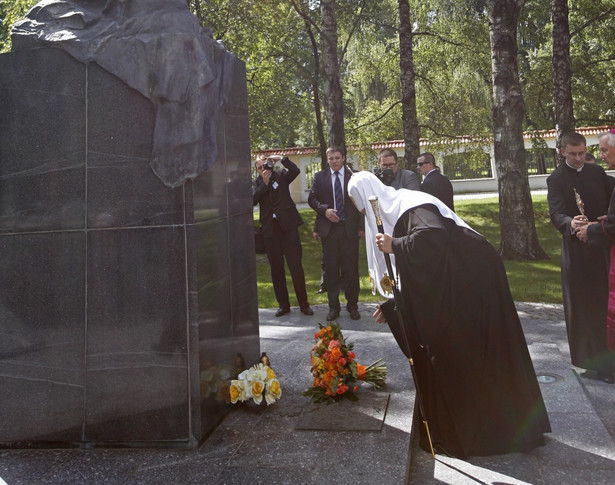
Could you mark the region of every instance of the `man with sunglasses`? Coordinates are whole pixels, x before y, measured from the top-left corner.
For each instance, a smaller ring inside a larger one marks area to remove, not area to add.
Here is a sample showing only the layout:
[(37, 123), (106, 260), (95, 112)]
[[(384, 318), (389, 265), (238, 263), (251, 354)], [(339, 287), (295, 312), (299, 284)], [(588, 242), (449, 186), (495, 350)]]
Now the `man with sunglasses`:
[(432, 153), (426, 152), (420, 155), (417, 159), (417, 165), (419, 173), (423, 176), (423, 180), (421, 184), (420, 190), (430, 194), (439, 199), (452, 210), (454, 211), (453, 190), (452, 184), (448, 178), (441, 174), (435, 163), (435, 158)]

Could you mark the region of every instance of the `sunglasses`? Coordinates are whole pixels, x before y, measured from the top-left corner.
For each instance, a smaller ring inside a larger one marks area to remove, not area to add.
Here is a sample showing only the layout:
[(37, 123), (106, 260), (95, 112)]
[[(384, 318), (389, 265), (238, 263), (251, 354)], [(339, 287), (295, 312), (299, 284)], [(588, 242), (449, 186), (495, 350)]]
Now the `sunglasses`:
[(417, 166), (420, 166), (431, 163), (429, 162), (419, 162), (418, 161)]

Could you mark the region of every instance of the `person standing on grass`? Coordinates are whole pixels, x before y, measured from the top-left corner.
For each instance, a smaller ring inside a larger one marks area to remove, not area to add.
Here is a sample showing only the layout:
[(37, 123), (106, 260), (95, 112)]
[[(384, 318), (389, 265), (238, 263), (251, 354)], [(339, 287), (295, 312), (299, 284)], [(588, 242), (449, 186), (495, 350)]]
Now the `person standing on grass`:
[(356, 320), (360, 319), (358, 308), (358, 299), (360, 290), (358, 265), (359, 241), (364, 235), (364, 218), (349, 199), (347, 187), (353, 171), (346, 165), (346, 159), (343, 149), (338, 147), (329, 147), (326, 152), (329, 167), (316, 173), (308, 199), (308, 205), (317, 212), (314, 229), (322, 243), (329, 309), (326, 321), (333, 321), (338, 318), (340, 311), (339, 293), (343, 288), (347, 302), (346, 308), (350, 314), (351, 319)]
[[(253, 205), (259, 204), (260, 209), (259, 214), (263, 232), (266, 252), (271, 268), (271, 273), (274, 291), (279, 307), (274, 316), (281, 317), (291, 311), (284, 267), (284, 257), (289, 267), (295, 292), (301, 312), (306, 315), (313, 315), (307, 296), (304, 271), (302, 264), (302, 248), (298, 227), (304, 223), (291, 197), (289, 188), (290, 184), (300, 173), (299, 167), (286, 157), (275, 155), (266, 158), (261, 155), (256, 160), (255, 167), (259, 175), (255, 181), (253, 196)], [(279, 160), (285, 169), (278, 171), (273, 170), (274, 164)]]
[(434, 155), (428, 152), (419, 155), (417, 159), (417, 166), (419, 173), (424, 177), (419, 190), (432, 195), (440, 200), (454, 212), (454, 205), (453, 188), (449, 179), (445, 176), (441, 174), (436, 164)]
[(400, 168), (397, 154), (392, 148), (384, 148), (379, 153), (378, 157), (379, 177), (384, 184), (392, 187), (398, 190), (402, 188), (413, 190), (419, 190), (420, 186), (418, 178), (416, 174), (409, 170)]
[(561, 141), (561, 152), (565, 160), (547, 179), (547, 199), (552, 223), (562, 235), (561, 266), (561, 279), (564, 309), (572, 365), (591, 371), (584, 373), (583, 377), (597, 378), (607, 383), (615, 383), (615, 362), (608, 351), (606, 341), (606, 325), (608, 298), (608, 250), (604, 247), (590, 247), (581, 240), (583, 228), (589, 222), (594, 222), (607, 213), (612, 190), (609, 178), (603, 168), (597, 164), (585, 163), (586, 139), (579, 133), (571, 132), (563, 135)]

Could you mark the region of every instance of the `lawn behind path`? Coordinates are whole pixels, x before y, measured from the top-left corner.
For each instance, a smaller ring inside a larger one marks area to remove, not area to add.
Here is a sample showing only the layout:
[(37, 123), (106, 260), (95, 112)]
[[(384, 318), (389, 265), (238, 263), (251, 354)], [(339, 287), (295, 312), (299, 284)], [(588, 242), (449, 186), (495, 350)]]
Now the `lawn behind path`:
[[(561, 235), (550, 222), (546, 195), (533, 195), (533, 200), (536, 229), (541, 247), (549, 256), (549, 260), (531, 261), (504, 261), (513, 298), (517, 302), (530, 302), (562, 303), (560, 275)], [(492, 243), (499, 250), (500, 236), (498, 198), (477, 199), (456, 200), (455, 205), (457, 214)], [(303, 266), (305, 271), (308, 296), (311, 304), (327, 304), (327, 294), (316, 294), (320, 280), (321, 243), (313, 239), (312, 230), (316, 213), (310, 208), (299, 210), (305, 223), (299, 228), (303, 247)], [(256, 255), (257, 261), (258, 294), (259, 308), (277, 308), (278, 304), (273, 293), (269, 264), (265, 255)], [(372, 295), (369, 282), (365, 249), (365, 241), (360, 241), (359, 268), (361, 293), (359, 299), (363, 302), (379, 302), (383, 299), (378, 295)], [(295, 299), (289, 272), (286, 267), (287, 283), (291, 297), (291, 305), (297, 306)], [(258, 210), (253, 215), (258, 221)]]

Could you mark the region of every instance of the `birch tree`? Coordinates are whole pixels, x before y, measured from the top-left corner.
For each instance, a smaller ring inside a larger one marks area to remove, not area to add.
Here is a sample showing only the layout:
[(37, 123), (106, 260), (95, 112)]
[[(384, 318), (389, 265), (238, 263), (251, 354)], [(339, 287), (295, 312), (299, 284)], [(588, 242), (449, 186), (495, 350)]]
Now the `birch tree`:
[(523, 135), (523, 121), (525, 109), (519, 78), (517, 54), (517, 26), (519, 15), (526, 0), (489, 0), (487, 5), (488, 11), (492, 66), (492, 80), (494, 152), (498, 183), (501, 238), (500, 253), (504, 259), (545, 259), (546, 254), (539, 244), (535, 228), (535, 221), (529, 184)]

